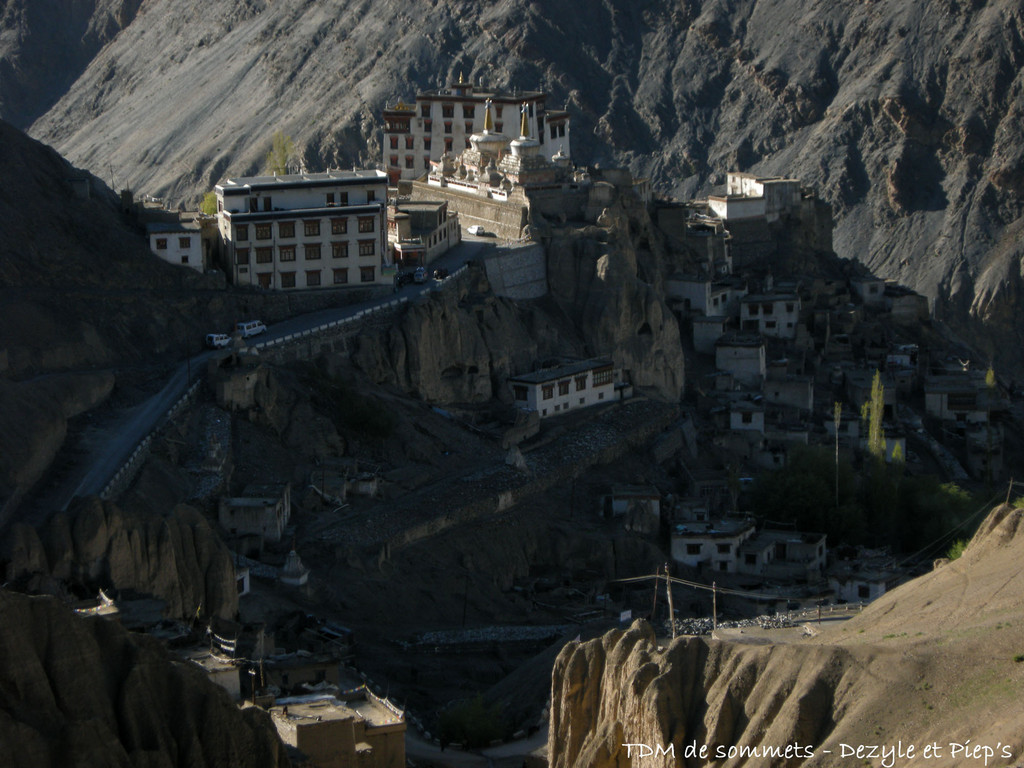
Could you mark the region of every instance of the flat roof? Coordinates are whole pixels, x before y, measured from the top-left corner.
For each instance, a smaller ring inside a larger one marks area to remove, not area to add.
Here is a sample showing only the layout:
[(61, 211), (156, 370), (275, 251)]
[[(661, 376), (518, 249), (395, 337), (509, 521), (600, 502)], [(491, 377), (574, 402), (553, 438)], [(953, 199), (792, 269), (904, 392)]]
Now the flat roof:
[(159, 233), (182, 233), (195, 234), (200, 232), (201, 228), (199, 224), (192, 222), (180, 222), (176, 223), (164, 222), (151, 222), (146, 224), (146, 230), (148, 234)]
[(356, 170), (329, 170), (324, 172), (274, 175), (266, 175), (246, 177), (226, 178), (217, 184), (216, 188), (224, 194), (234, 195), (276, 189), (311, 187), (382, 182), (386, 185), (388, 176), (381, 170), (358, 169)]
[(796, 294), (784, 293), (776, 294), (748, 294), (741, 299), (742, 303), (768, 302), (777, 301), (796, 301), (800, 299)]
[(613, 367), (613, 362), (606, 359), (595, 358), (566, 364), (560, 366), (547, 368), (509, 378), (510, 381), (536, 384), (573, 376), (587, 371)]
[(375, 702), (367, 695), (368, 691), (363, 690), (360, 696), (343, 701), (330, 694), (315, 694), (277, 699), (270, 709), (271, 714), (277, 717), (285, 718), (283, 709), (286, 705), (288, 709), (287, 719), (301, 724), (302, 720), (340, 720), (359, 718), (371, 726), (383, 726), (404, 724), (404, 717)]
[(333, 217), (364, 214), (378, 214), (384, 203), (377, 202), (364, 205), (346, 206), (327, 206), (312, 208), (301, 208), (266, 211), (240, 212), (222, 211), (229, 220), (242, 222), (276, 220), (297, 218), (314, 215), (328, 217)]
[(755, 347), (759, 347), (764, 345), (764, 340), (760, 334), (742, 334), (735, 333), (728, 334), (720, 338), (716, 341), (716, 346)]

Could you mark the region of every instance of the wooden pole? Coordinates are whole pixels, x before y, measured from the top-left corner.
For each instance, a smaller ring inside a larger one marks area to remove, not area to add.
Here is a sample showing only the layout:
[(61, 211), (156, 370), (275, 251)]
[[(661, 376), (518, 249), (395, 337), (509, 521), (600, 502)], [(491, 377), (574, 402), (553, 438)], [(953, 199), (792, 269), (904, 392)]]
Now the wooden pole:
[(717, 631), (717, 591), (716, 582), (713, 582), (712, 586), (713, 600), (713, 631)]
[(651, 623), (654, 624), (656, 611), (658, 588), (658, 581), (660, 574), (660, 567), (656, 572), (654, 576), (654, 592), (652, 608), (651, 615)]
[(674, 618), (674, 614), (672, 590), (672, 585), (668, 562), (664, 566), (667, 590), (667, 594), (669, 610), (669, 614), (671, 629), (671, 636), (673, 640), (676, 638), (676, 627)]

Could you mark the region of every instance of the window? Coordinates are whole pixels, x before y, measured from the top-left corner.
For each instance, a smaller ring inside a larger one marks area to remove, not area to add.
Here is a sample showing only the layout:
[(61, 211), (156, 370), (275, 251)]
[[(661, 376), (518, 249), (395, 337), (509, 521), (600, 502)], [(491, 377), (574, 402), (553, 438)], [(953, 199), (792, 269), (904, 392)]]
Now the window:
[(431, 150), (431, 137), (424, 137), (423, 142), (423, 148), (426, 152)]
[(263, 211), (272, 211), (272, 200), (269, 196), (263, 199)]
[(376, 201), (376, 194), (375, 190), (367, 190), (367, 203)]
[(179, 248), (191, 248), (191, 237), (179, 237)]
[(272, 274), (268, 272), (260, 273), (257, 276), (257, 277), (260, 288), (269, 289), (271, 285)]
[(371, 240), (362, 240), (358, 242), (359, 256), (371, 256), (375, 255), (375, 241)]
[(260, 248), (256, 248), (256, 263), (271, 263), (273, 260), (273, 250), (269, 247), (262, 247)]
[(432, 120), (428, 119), (427, 119), (425, 120), (424, 121), (424, 129), (428, 132), (432, 130)]
[(187, 265), (189, 262), (189, 255), (185, 255), (181, 257), (181, 264), (183, 264)]
[(870, 588), (866, 585), (858, 585), (858, 598), (863, 599), (870, 598)]
[(503, 110), (503, 106), (499, 105), (495, 105), (495, 113), (497, 118), (501, 118), (502, 116)]
[(471, 149), (471, 143), (469, 138), (467, 137), (464, 142), (465, 147), (463, 148), (467, 149)]
[(756, 565), (756, 555), (753, 553), (746, 553), (744, 557), (745, 564), (750, 565)]
[(773, 314), (774, 310), (774, 306), (771, 304), (764, 304), (763, 307), (763, 314), (767, 316)]
[(405, 147), (408, 151), (414, 149), (414, 137), (408, 135), (405, 142)]
[(475, 109), (473, 105), (463, 105), (463, 115), (465, 119), (471, 119), (474, 117)]
[(306, 283), (307, 287), (317, 287), (321, 285), (321, 272), (317, 269), (312, 271), (306, 271)]
[(586, 389), (586, 385), (587, 379), (586, 375), (585, 375), (575, 377), (576, 389), (577, 393)]
[(348, 272), (347, 268), (337, 268), (333, 270), (333, 283), (336, 285), (348, 284)]
[(347, 258), (348, 256), (348, 242), (334, 242), (331, 244), (332, 252), (332, 258), (336, 259)]
[(320, 233), (320, 219), (315, 219), (313, 220), (304, 220), (304, 232), (305, 236), (318, 236)]
[(290, 245), (288, 246), (280, 246), (279, 251), (279, 257), (281, 262), (296, 261), (296, 250), (294, 245)]
[(449, 134), (453, 133), (452, 132), (452, 123), (449, 121), (445, 121), (444, 124), (444, 133)]
[(741, 414), (741, 420), (743, 424), (751, 424), (753, 420), (753, 415), (749, 412), (745, 412)]
[(473, 126), (472, 122), (466, 122), (465, 125), (465, 133), (470, 134), (474, 133), (473, 132)]
[(414, 168), (414, 159), (411, 155), (405, 157), (405, 167), (410, 169)]
[(547, 400), (553, 398), (554, 385), (550, 384), (542, 385), (542, 399)]
[(335, 218), (331, 220), (331, 234), (337, 235), (338, 234), (347, 234), (347, 218)]
[(374, 217), (370, 216), (365, 216), (363, 217), (359, 217), (358, 222), (358, 231), (361, 233), (370, 233), (374, 232)]
[(528, 398), (528, 390), (527, 386), (523, 385), (513, 385), (513, 391), (515, 400), (520, 401), (526, 401)]
[(248, 265), (250, 256), (248, 248), (238, 248), (235, 253), (235, 261), (236, 265)]
[(398, 136), (390, 136), (390, 149), (394, 150), (398, 150)]
[(701, 552), (701, 545), (692, 543), (686, 545), (686, 551), (688, 555), (699, 555)]
[(391, 155), (389, 158), (389, 164), (393, 167), (398, 166), (399, 162), (399, 158), (398, 155)]
[(278, 222), (278, 233), (281, 238), (295, 238), (295, 224), (292, 220), (288, 222)]
[(258, 211), (259, 206), (259, 202), (257, 197), (249, 197), (249, 211), (252, 212)]
[(427, 103), (428, 104), (422, 104), (420, 108), (421, 112), (421, 117), (426, 118), (430, 117), (431, 104)]
[(611, 368), (594, 372), (593, 377), (593, 386), (596, 387), (611, 384), (613, 380), (613, 370)]
[(321, 244), (306, 244), (304, 247), (304, 257), (307, 261), (312, 260), (317, 260), (321, 259)]
[(331, 193), (326, 193), (326, 204), (329, 208), (335, 205), (335, 195), (332, 191)]
[(371, 266), (367, 266), (365, 267), (360, 267), (360, 276), (361, 282), (366, 283), (374, 282), (375, 278), (375, 267)]
[(728, 569), (728, 562), (723, 560), (718, 562), (718, 570), (725, 573)]
[(786, 312), (791, 314), (794, 310), (794, 304), (790, 303), (788, 303), (784, 306), (786, 306)]
[(281, 272), (280, 274), (281, 288), (295, 288), (295, 274), (294, 270), (289, 272)]
[(567, 395), (569, 394), (570, 382), (569, 380), (566, 380), (558, 382), (558, 392), (560, 396)]
[(167, 238), (156, 238), (156, 249), (161, 250), (167, 250)]
[(453, 147), (452, 139), (448, 138), (444, 139), (445, 147), (445, 152), (451, 152)]
[(340, 192), (339, 195), (339, 205), (348, 206), (348, 192)]
[(454, 114), (454, 105), (450, 104), (442, 104), (442, 116), (446, 118), (451, 118)]
[(255, 232), (257, 240), (267, 240), (271, 238), (271, 226), (268, 222), (267, 224), (257, 224), (255, 227), (256, 232)]
[(495, 126), (498, 133), (501, 133), (503, 129), (503, 122), (501, 121), (496, 121)]
[(429, 170), (430, 166), (430, 160), (429, 156), (424, 156), (423, 159), (423, 167), (425, 170)]
[(720, 554), (731, 554), (731, 544), (723, 544), (721, 543), (717, 545), (717, 552)]
[(244, 224), (236, 225), (236, 240), (240, 241), (244, 241), (248, 240), (248, 225)]

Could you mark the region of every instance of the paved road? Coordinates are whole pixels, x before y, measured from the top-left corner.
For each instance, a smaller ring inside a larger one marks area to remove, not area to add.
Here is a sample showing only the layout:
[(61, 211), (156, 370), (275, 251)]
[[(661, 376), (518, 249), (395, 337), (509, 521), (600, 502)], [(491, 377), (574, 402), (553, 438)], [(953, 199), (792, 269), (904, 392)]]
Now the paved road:
[[(146, 401), (130, 409), (111, 415), (105, 424), (98, 425), (90, 446), (91, 454), (72, 468), (71, 472), (56, 486), (40, 494), (30, 510), (19, 510), (16, 518), (37, 528), (42, 526), (54, 512), (66, 510), (76, 496), (87, 496), (99, 494), (144, 438), (158, 426), (166, 413), (187, 392), (190, 375), (193, 382), (204, 371), (211, 352), (205, 351), (180, 364), (171, 375), (162, 389)], [(270, 341), (353, 316), (360, 311), (391, 302), (396, 296), (388, 294), (380, 298), (294, 317), (269, 327), (267, 333), (252, 341)], [(484, 257), (496, 247), (494, 238), (466, 236), (465, 240), (431, 264), (431, 268), (444, 267), (453, 272), (468, 261)], [(404, 285), (396, 295), (411, 299), (437, 286), (432, 279), (423, 284)]]

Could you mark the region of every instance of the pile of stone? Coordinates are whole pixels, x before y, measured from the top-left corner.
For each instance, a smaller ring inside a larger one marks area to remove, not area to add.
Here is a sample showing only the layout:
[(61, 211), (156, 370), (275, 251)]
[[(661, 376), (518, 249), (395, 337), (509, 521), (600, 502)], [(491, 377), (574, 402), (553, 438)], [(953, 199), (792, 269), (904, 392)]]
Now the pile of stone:
[[(720, 622), (716, 625), (720, 628), (749, 628), (758, 627), (764, 629), (780, 629), (796, 626), (788, 614), (777, 614), (775, 615), (763, 615), (749, 619)], [(676, 634), (697, 635), (710, 635), (714, 628), (714, 623), (711, 617), (696, 617), (696, 618), (675, 619)], [(671, 634), (671, 626), (666, 620), (665, 629), (667, 634)]]

